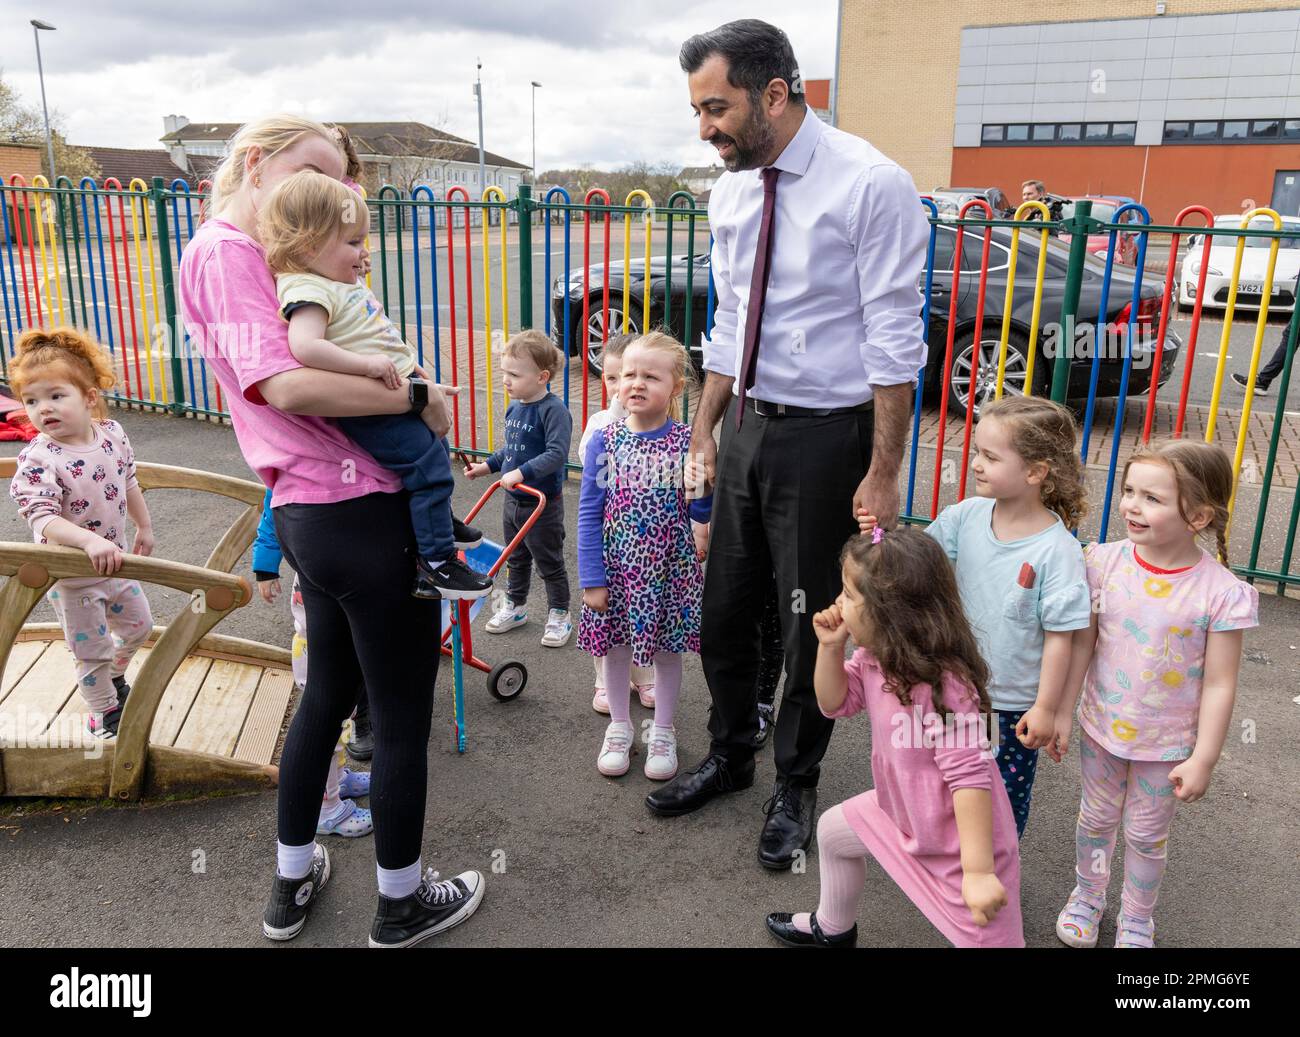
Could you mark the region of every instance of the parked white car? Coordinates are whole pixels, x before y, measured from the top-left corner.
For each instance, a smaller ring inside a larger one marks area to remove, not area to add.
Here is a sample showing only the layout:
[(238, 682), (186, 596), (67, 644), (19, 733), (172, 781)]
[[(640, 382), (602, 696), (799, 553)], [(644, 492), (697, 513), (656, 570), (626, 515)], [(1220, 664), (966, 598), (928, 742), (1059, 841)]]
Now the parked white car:
[[(1296, 280), (1300, 272), (1300, 217), (1283, 217), (1283, 229), (1297, 234), (1281, 238), (1272, 284), (1269, 312), (1289, 312), (1294, 309)], [(1260, 309), (1272, 238), (1248, 237), (1242, 257), (1235, 308), (1256, 310)], [(1227, 302), (1238, 236), (1215, 235), (1209, 252), (1203, 308), (1225, 309)], [(1200, 274), (1204, 234), (1194, 234), (1188, 239), (1187, 250), (1181, 265), (1178, 299), (1181, 309), (1190, 310), (1196, 301), (1196, 290)], [(1215, 216), (1214, 227), (1240, 228), (1242, 216)], [(1250, 229), (1273, 229), (1273, 219), (1261, 216), (1251, 220)]]

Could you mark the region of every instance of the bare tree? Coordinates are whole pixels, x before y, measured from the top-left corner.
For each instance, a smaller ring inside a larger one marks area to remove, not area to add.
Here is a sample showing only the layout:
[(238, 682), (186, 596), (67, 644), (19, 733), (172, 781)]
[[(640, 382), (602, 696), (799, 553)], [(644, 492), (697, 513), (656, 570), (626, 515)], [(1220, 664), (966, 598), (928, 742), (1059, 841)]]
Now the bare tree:
[[(645, 190), (653, 200), (656, 207), (666, 206), (671, 194), (685, 186), (679, 178), (680, 167), (670, 162), (652, 163), (638, 160), (615, 171), (596, 170), (587, 165), (579, 168), (549, 170), (539, 175), (539, 197), (552, 185), (565, 187), (573, 202), (581, 202), (587, 191), (598, 186), (608, 192), (611, 205), (623, 205), (631, 192), (638, 189)], [(644, 200), (636, 200), (633, 204), (644, 204)]]
[[(40, 109), (24, 104), (19, 94), (0, 77), (0, 142), (45, 144), (44, 120)], [(75, 185), (84, 176), (100, 177), (102, 171), (86, 150), (68, 144), (59, 127), (61, 119), (57, 112), (51, 112), (51, 137), (58, 175), (67, 175)], [(46, 151), (42, 146), (41, 155), (42, 171), (48, 180), (51, 175)]]

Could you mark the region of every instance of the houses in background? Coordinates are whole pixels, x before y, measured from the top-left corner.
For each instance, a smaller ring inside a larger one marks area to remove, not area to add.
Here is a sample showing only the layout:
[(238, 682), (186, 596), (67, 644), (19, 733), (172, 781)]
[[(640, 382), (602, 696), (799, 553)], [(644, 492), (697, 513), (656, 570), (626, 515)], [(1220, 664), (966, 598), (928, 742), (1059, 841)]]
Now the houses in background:
[[(472, 199), (478, 199), (487, 187), (498, 186), (508, 198), (513, 198), (529, 169), (528, 165), (485, 150), (485, 176), (480, 184), (477, 144), (420, 122), (358, 122), (339, 120), (349, 133), (363, 167), (363, 183), (371, 193), (386, 183), (396, 186), (408, 194), (417, 187), (426, 186), (440, 199), (451, 186), (463, 186)], [(162, 140), (172, 163), (202, 178), (208, 176), (224, 154), (227, 144), (241, 124), (192, 122), (183, 115), (166, 115)]]

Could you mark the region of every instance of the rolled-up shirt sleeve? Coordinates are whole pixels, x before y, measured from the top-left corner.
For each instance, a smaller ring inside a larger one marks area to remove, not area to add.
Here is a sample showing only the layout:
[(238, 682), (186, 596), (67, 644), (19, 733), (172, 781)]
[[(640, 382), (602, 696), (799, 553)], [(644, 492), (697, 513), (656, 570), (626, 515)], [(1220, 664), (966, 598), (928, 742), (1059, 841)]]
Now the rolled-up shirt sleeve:
[(702, 361), (705, 370), (726, 377), (735, 378), (739, 298), (732, 284), (730, 267), (727, 257), (727, 244), (724, 232), (719, 226), (710, 253), (710, 263), (715, 293), (714, 324), (708, 337), (704, 340)]
[(911, 176), (895, 164), (872, 165), (862, 176), (860, 188), (854, 190), (847, 224), (855, 253), (864, 332), (859, 351), (871, 386), (913, 383), (927, 356), (921, 321), (922, 297), (918, 285), (923, 270), (929, 228)]

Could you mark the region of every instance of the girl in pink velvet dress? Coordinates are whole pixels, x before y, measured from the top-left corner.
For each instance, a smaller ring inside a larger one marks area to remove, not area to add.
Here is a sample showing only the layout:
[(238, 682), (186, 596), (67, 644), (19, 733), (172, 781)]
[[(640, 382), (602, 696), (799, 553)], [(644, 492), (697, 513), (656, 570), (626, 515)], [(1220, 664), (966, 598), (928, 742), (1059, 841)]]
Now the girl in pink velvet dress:
[[(813, 683), (823, 714), (836, 719), (867, 711), (872, 725), (872, 789), (830, 808), (819, 818), (817, 835), (821, 890), (815, 913), (770, 913), (766, 925), (778, 940), (791, 945), (852, 947), (856, 944), (858, 903), (866, 881), (866, 859), (872, 856), (946, 938), (958, 947), (1023, 947), (1017, 832), (1011, 806), (988, 741), (988, 671), (963, 613), (953, 569), (939, 544), (919, 530), (877, 531), (850, 539), (842, 554), (842, 592), (835, 602), (812, 619), (820, 643)], [(843, 655), (850, 635), (859, 646), (847, 663)]]

